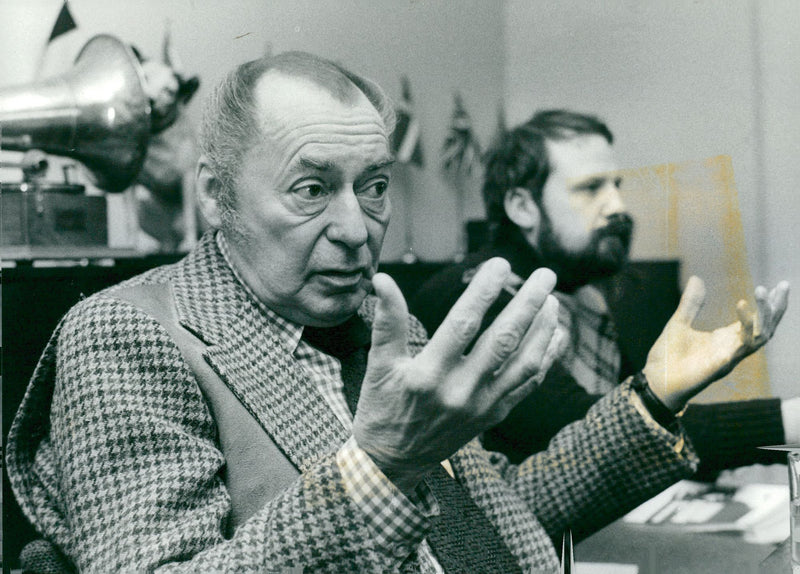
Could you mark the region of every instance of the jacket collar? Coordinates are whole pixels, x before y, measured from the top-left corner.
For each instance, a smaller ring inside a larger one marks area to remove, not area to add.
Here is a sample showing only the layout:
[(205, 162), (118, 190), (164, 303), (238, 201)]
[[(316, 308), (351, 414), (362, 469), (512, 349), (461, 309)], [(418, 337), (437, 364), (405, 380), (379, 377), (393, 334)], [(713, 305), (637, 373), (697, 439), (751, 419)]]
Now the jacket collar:
[(209, 233), (178, 266), (173, 287), (179, 323), (208, 345), (203, 357), (298, 469), (304, 470), (322, 455), (338, 448), (350, 435), (337, 419), (319, 391), (294, 358), (289, 344), (282, 339), (272, 320), (237, 279), (218, 247), (213, 234)]

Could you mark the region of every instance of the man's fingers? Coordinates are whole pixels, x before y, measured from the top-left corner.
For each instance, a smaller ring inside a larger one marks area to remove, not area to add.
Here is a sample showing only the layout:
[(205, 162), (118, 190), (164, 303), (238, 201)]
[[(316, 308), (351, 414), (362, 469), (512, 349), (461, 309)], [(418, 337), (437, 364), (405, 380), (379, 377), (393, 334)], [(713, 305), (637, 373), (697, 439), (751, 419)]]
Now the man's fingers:
[(781, 281), (775, 288), (771, 290), (768, 299), (771, 312), (772, 321), (771, 324), (772, 330), (774, 333), (774, 330), (780, 322), (788, 306), (788, 300), (790, 289), (790, 284), (786, 281)]
[(762, 335), (767, 339), (771, 338), (777, 326), (780, 322), (788, 304), (789, 283), (783, 280), (774, 288), (769, 292), (762, 286), (757, 287), (755, 291), (755, 297), (758, 308), (758, 312), (757, 327), (755, 332), (756, 336)]
[(788, 304), (789, 284), (785, 280), (769, 292), (763, 286), (759, 286), (755, 289), (754, 296), (758, 312), (753, 313), (745, 301), (741, 299), (737, 305), (737, 314), (741, 327), (742, 340), (749, 346), (760, 346), (771, 338), (780, 322)]
[(705, 300), (705, 286), (702, 280), (695, 276), (691, 276), (681, 297), (679, 305), (671, 320), (678, 320), (690, 326), (697, 316)]
[(433, 356), (438, 361), (450, 361), (461, 357), (465, 349), (472, 341), (480, 328), (483, 317), (500, 293), (510, 272), (510, 267), (507, 261), (500, 258), (493, 258), (484, 263), (479, 269), (465, 291), (453, 306), (421, 354)]
[(512, 391), (517, 387), (532, 378), (541, 379), (540, 375), (548, 369), (561, 345), (561, 341), (555, 339), (560, 338), (558, 327), (558, 300), (550, 294), (546, 299), (517, 350), (496, 373), (495, 379), (491, 384), (495, 386), (499, 394), (503, 395)]
[(370, 352), (370, 361), (407, 355), (408, 308), (405, 300), (399, 288), (391, 277), (383, 273), (376, 273), (372, 280), (373, 285), (378, 301), (376, 306), (372, 329), (372, 344)]
[(756, 302), (757, 312), (754, 319), (753, 336), (757, 338), (763, 335), (768, 339), (771, 335), (771, 327), (773, 315), (768, 299), (769, 294), (764, 286), (757, 286), (754, 292), (754, 297)]
[(755, 329), (755, 319), (754, 315), (750, 310), (746, 300), (740, 300), (737, 304), (736, 310), (738, 319), (742, 326), (742, 339), (747, 342), (753, 341), (756, 334)]
[[(509, 303), (480, 338), (470, 354), (470, 360), (473, 366), (478, 372), (484, 373), (496, 371), (521, 345), (529, 332), (541, 329), (543, 322), (539, 319), (540, 312), (548, 299), (552, 299), (550, 313), (557, 311), (557, 301), (550, 294), (555, 285), (556, 279), (555, 275), (550, 269), (540, 268), (532, 274)], [(547, 324), (548, 331), (542, 353), (552, 333), (552, 328)]]

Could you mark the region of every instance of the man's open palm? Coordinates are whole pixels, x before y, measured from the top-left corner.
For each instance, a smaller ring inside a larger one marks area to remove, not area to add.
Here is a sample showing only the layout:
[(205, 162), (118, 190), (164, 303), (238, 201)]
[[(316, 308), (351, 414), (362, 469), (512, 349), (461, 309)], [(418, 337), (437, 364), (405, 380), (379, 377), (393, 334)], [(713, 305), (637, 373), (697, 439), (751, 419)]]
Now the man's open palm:
[(653, 390), (671, 410), (679, 411), (689, 399), (713, 382), (728, 374), (739, 362), (763, 346), (772, 337), (788, 305), (789, 284), (783, 281), (769, 292), (761, 285), (754, 291), (758, 311), (752, 312), (745, 301), (740, 301), (737, 306), (738, 321), (709, 332), (695, 330), (692, 325), (702, 306), (705, 298), (705, 288), (701, 279), (692, 276), (687, 284), (678, 308), (649, 352), (644, 372)]

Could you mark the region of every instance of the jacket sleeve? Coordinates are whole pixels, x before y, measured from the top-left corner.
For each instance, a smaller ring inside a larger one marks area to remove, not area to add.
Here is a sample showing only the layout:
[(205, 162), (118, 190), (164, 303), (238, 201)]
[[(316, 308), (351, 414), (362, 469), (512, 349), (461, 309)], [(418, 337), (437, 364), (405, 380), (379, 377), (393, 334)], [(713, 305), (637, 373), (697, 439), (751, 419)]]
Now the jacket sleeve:
[(551, 537), (557, 539), (568, 525), (577, 539), (588, 536), (680, 479), (689, 477), (697, 467), (698, 460), (689, 442), (680, 434), (672, 434), (652, 420), (627, 381), (595, 404), (583, 419), (567, 426), (554, 437), (546, 450), (532, 455), (518, 465), (513, 465), (501, 453), (489, 453), (490, 460), (526, 502)]
[[(720, 470), (752, 464), (771, 464), (785, 461), (785, 456), (781, 452), (760, 450), (758, 446), (783, 443), (784, 439), (780, 400), (771, 398), (706, 404), (691, 403), (682, 418), (685, 430), (700, 459), (698, 471), (693, 478), (700, 480), (712, 480)], [(487, 450), (498, 451), (506, 455), (512, 463), (518, 463), (532, 454), (546, 449), (549, 442), (562, 427), (584, 417), (588, 409), (603, 397), (586, 392), (560, 364), (556, 363), (549, 371), (542, 384), (520, 402), (501, 423), (484, 434), (483, 443)]]
[(58, 542), (82, 572), (136, 571), (199, 572), (326, 571), (396, 571), (400, 564), (375, 546), (362, 515), (345, 491), (334, 453), (325, 456), (227, 538), (230, 500), (221, 478), (225, 462), (216, 442), (216, 427), (200, 391), (176, 346), (156, 321), (122, 303), (101, 297), (88, 299), (63, 323), (57, 349), (57, 373), (50, 412), (51, 428), (48, 440), (39, 447), (52, 451), (36, 460), (50, 459), (59, 483), (52, 486), (64, 523)]

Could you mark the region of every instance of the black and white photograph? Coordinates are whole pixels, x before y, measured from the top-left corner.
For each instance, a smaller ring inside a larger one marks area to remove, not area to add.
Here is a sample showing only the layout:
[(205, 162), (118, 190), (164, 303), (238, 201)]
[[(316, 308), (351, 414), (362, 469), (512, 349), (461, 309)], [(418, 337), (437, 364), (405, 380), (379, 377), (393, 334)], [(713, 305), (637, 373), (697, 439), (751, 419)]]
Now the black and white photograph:
[(800, 284), (800, 4), (795, 0), (229, 0), (0, 0), (0, 380), (2, 384), (2, 568), (4, 574), (138, 573), (659, 574), (800, 574), (800, 309), (792, 293)]

